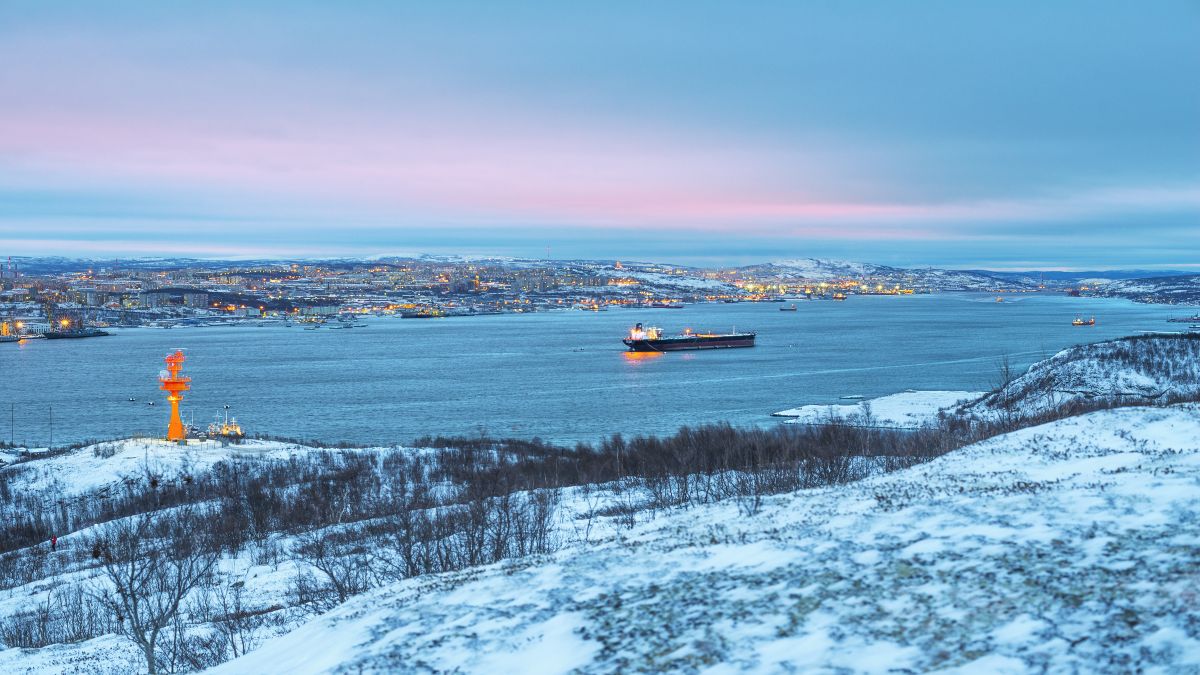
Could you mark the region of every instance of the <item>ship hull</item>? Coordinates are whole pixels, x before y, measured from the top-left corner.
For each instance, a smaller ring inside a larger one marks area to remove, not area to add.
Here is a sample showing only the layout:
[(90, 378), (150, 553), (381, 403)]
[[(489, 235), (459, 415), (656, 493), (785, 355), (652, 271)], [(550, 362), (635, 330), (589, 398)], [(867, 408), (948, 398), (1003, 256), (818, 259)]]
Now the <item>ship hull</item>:
[(756, 334), (752, 333), (740, 334), (709, 336), (693, 335), (653, 339), (643, 339), (625, 338), (623, 342), (631, 352), (658, 352), (692, 350), (754, 347)]
[(47, 339), (75, 339), (110, 335), (106, 331), (94, 329), (88, 329), (77, 331), (47, 331), (42, 335)]

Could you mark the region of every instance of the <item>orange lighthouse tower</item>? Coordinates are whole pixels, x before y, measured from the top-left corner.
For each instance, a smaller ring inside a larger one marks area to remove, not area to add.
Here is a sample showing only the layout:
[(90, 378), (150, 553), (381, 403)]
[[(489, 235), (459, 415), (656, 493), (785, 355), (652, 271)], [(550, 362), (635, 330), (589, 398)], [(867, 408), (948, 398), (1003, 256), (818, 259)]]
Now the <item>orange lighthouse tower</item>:
[(171, 441), (186, 440), (187, 434), (180, 417), (179, 404), (183, 397), (183, 392), (190, 390), (190, 377), (180, 375), (185, 357), (182, 350), (177, 350), (172, 354), (165, 356), (166, 370), (159, 372), (160, 388), (168, 393), (168, 400), (171, 405), (171, 410), (167, 438)]

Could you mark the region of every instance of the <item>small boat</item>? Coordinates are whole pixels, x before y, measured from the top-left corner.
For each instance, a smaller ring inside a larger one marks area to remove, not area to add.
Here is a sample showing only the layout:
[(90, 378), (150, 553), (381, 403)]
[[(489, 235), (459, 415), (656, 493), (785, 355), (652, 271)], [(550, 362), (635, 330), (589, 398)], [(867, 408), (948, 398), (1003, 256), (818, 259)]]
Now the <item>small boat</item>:
[(832, 299), (839, 301), (844, 301), (847, 297), (845, 293), (839, 292), (833, 293)]
[(797, 311), (797, 306), (794, 302), (790, 306), (780, 307), (778, 311)]
[(235, 418), (230, 418), (227, 411), (223, 422), (219, 416), (208, 426), (207, 433), (207, 438), (213, 438), (235, 442), (239, 442), (245, 438), (245, 434)]
[(995, 299), (995, 302), (1000, 303), (1000, 302), (1004, 302), (1004, 298), (1002, 297), (997, 296)]
[(136, 398), (132, 397), (129, 397), (128, 401), (132, 402), (136, 401)]
[(838, 398), (845, 400), (862, 400), (866, 396), (854, 394), (856, 395), (847, 395), (841, 396)]
[(1094, 316), (1086, 320), (1081, 317), (1076, 317), (1072, 322), (1072, 326), (1093, 326), (1097, 323)]

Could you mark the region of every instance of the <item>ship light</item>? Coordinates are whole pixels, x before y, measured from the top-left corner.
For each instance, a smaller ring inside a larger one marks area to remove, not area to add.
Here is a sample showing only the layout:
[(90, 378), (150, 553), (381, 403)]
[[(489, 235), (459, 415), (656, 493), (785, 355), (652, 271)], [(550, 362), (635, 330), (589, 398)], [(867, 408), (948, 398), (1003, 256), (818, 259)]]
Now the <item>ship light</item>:
[(69, 319), (63, 319), (59, 321), (60, 325), (64, 328), (69, 327), (70, 323)]

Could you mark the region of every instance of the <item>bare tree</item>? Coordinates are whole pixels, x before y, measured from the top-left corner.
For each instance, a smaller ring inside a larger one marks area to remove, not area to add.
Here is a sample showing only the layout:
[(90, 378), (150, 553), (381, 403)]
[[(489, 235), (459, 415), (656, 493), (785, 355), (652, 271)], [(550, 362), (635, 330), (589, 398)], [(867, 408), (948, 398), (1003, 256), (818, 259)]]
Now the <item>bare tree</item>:
[(159, 663), (156, 651), (160, 634), (171, 624), (188, 594), (210, 574), (220, 556), (195, 533), (203, 532), (201, 520), (190, 511), (182, 509), (171, 514), (169, 521), (148, 514), (112, 523), (104, 527), (96, 542), (101, 553), (102, 576), (111, 586), (98, 589), (97, 596), (115, 616), (121, 632), (141, 648), (146, 659), (149, 674), (158, 674)]
[(338, 605), (353, 596), (366, 591), (371, 587), (371, 574), (370, 559), (367, 549), (360, 544), (348, 546), (339, 546), (334, 542), (330, 532), (319, 531), (305, 534), (299, 538), (295, 551), (295, 558), (321, 573), (327, 580), (326, 590), (334, 596)]

